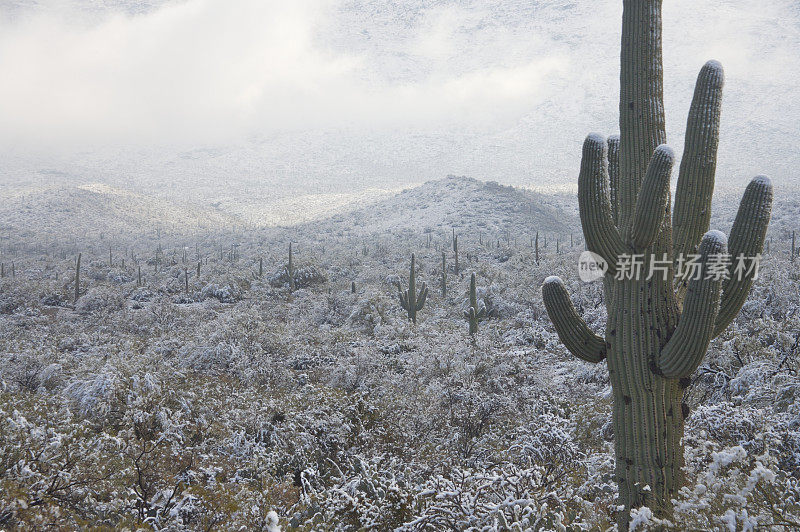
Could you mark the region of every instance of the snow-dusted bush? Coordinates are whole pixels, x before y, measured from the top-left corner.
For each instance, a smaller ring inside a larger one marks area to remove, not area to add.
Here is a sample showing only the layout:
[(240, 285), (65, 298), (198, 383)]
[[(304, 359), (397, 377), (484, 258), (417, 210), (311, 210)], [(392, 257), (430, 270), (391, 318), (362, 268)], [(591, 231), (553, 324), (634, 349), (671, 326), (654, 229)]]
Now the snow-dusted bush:
[(86, 293), (79, 298), (75, 305), (75, 310), (83, 314), (105, 311), (106, 312), (113, 312), (125, 307), (125, 299), (118, 289), (104, 286), (93, 286), (88, 289)]

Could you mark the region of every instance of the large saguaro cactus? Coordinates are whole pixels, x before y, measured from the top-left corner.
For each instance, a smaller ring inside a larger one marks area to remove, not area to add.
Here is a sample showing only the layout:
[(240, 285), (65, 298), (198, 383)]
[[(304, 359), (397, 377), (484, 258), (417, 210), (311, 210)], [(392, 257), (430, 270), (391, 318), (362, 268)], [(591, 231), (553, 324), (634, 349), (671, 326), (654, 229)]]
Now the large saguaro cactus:
[[(693, 371), (699, 366), (713, 337), (721, 333), (738, 313), (754, 280), (755, 272), (734, 272), (737, 256), (755, 257), (762, 249), (771, 209), (772, 187), (768, 178), (759, 175), (748, 184), (728, 240), (719, 231), (708, 231), (718, 143), (723, 76), (721, 64), (710, 60), (699, 74), (689, 115), (673, 213), (670, 217), (670, 176), (675, 156), (666, 141), (663, 95), (661, 36), (661, 0), (624, 0), (621, 64), (620, 118), (621, 137), (604, 138), (590, 134), (584, 143), (578, 191), (581, 220), (587, 249), (601, 256), (610, 267), (603, 281), (608, 317), (604, 338), (592, 332), (578, 315), (560, 279), (551, 276), (543, 283), (543, 300), (561, 341), (577, 358), (596, 363), (606, 359), (612, 385), (616, 470), (620, 502), (625, 507), (619, 518), (620, 529), (627, 529), (630, 509), (647, 505), (659, 518), (671, 515), (671, 501), (682, 484), (683, 448), (681, 442), (686, 411), (682, 403), (683, 389)], [(620, 257), (642, 255), (641, 275), (624, 275)], [(702, 275), (680, 273), (681, 256), (698, 254)], [(723, 264), (724, 275), (710, 275), (710, 264), (728, 251), (733, 264)], [(663, 269), (648, 279), (650, 269), (658, 260)]]
[(422, 310), (428, 294), (428, 288), (424, 281), (418, 295), (416, 289), (415, 255), (412, 253), (408, 289), (404, 292), (400, 289), (399, 296), (402, 308), (406, 310), (409, 318), (415, 325), (418, 311)]

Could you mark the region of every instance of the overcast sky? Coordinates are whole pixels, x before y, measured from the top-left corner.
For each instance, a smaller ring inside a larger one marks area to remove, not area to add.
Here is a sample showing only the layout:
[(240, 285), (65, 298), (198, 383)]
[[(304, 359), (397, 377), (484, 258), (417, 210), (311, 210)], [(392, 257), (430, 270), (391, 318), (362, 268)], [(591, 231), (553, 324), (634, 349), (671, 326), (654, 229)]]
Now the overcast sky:
[[(453, 173), (529, 185), (573, 182), (581, 140), (588, 131), (616, 132), (621, 0), (509, 0), (494, 2), (319, 0), (192, 0), (168, 2), (6, 0), (0, 10), (0, 152), (24, 168), (67, 164), (72, 172), (108, 163), (107, 173), (119, 172), (114, 155), (134, 146), (157, 162), (198, 147), (236, 154), (228, 159), (234, 174), (280, 181), (293, 172), (321, 181), (347, 175), (366, 185), (396, 180), (412, 183)], [(795, 0), (665, 0), (665, 84), (670, 142), (679, 150), (696, 72), (708, 58), (721, 60), (727, 73), (721, 170), (735, 186), (760, 171), (784, 180), (800, 161), (795, 140), (799, 125), (800, 8)], [(215, 176), (215, 164), (201, 158), (195, 169)]]

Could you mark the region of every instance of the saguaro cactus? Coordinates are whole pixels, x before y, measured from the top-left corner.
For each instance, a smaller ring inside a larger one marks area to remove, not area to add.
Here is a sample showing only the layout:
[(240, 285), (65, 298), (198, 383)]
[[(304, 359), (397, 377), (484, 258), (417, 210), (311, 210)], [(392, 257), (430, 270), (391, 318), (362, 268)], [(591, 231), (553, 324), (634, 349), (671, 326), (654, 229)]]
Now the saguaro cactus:
[(537, 230), (535, 237), (535, 259), (537, 266), (539, 263), (539, 233)]
[(399, 297), (402, 308), (406, 310), (409, 318), (415, 325), (418, 311), (422, 310), (428, 294), (427, 284), (423, 282), (420, 292), (417, 295), (416, 288), (415, 255), (412, 253), (408, 289), (404, 293), (401, 289), (399, 292)]
[(795, 236), (795, 231), (792, 231), (792, 242), (791, 247), (790, 262), (794, 262), (796, 254), (796, 248), (795, 244), (796, 244)]
[(80, 273), (81, 257), (81, 253), (79, 253), (76, 262), (75, 283), (75, 287), (74, 300), (76, 303), (80, 296)]
[[(622, 511), (619, 518), (620, 529), (627, 529), (630, 509), (647, 505), (657, 517), (668, 517), (671, 513), (671, 501), (682, 484), (684, 416), (683, 389), (706, 353), (710, 341), (727, 327), (743, 305), (754, 278), (754, 271), (740, 277), (734, 272), (737, 256), (752, 257), (761, 252), (771, 211), (772, 187), (769, 179), (759, 175), (748, 184), (728, 240), (719, 231), (708, 231), (718, 143), (723, 76), (721, 64), (708, 61), (699, 74), (689, 115), (673, 214), (670, 218), (670, 175), (675, 155), (666, 145), (662, 71), (661, 0), (624, 0), (621, 64), (620, 119), (621, 138), (589, 135), (584, 143), (578, 190), (581, 221), (587, 249), (601, 256), (610, 266), (604, 280), (604, 299), (609, 314), (604, 338), (592, 332), (578, 315), (560, 278), (548, 277), (542, 288), (545, 305), (562, 343), (579, 358), (596, 363), (606, 359), (613, 390), (613, 419), (617, 480)], [(698, 253), (703, 275), (689, 277), (689, 271), (680, 272), (681, 256)], [(642, 254), (642, 275), (625, 275), (620, 257)], [(728, 250), (733, 263), (722, 267), (727, 276), (709, 276), (709, 264)], [(668, 266), (648, 279), (649, 267), (665, 259)]]
[(295, 288), (294, 272), (293, 263), (292, 244), (290, 241), (289, 246), (289, 252), (287, 270), (287, 276), (288, 274), (290, 292), (294, 292)]
[(469, 298), (469, 307), (464, 313), (464, 317), (469, 321), (469, 335), (475, 335), (478, 331), (478, 323), (493, 314), (493, 312), (487, 310), (486, 306), (481, 301), (480, 306), (477, 300), (476, 281), (476, 274), (473, 272), (470, 279)]
[(445, 299), (447, 290), (447, 281), (446, 258), (446, 253), (442, 251), (442, 263), (441, 282), (441, 286), (442, 298)]
[(455, 234), (455, 229), (453, 229), (453, 240), (454, 262), (454, 273), (457, 277), (459, 274), (459, 266), (458, 243), (458, 235)]

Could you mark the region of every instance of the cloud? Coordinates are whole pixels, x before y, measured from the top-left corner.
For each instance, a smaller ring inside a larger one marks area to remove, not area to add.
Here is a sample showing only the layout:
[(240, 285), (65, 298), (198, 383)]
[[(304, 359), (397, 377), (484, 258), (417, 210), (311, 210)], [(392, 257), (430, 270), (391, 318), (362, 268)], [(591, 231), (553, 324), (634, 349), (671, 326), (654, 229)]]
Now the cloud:
[[(59, 142), (83, 139), (93, 142), (159, 142), (163, 141), (214, 142), (236, 136), (275, 130), (336, 127), (342, 124), (370, 127), (381, 127), (493, 117), (520, 106), (541, 93), (546, 77), (559, 69), (558, 58), (539, 57), (508, 66), (485, 65), (482, 69), (434, 74), (423, 79), (389, 82), (367, 54), (329, 47), (324, 38), (337, 4), (329, 1), (242, 0), (234, 5), (222, 0), (189, 0), (137, 15), (112, 13), (89, 25), (62, 12), (44, 10), (21, 21), (5, 22), (0, 30), (0, 71), (6, 81), (0, 85), (1, 132), (6, 139)], [(414, 46), (416, 52), (442, 54), (451, 40), (447, 33), (450, 23), (439, 24), (434, 46), (426, 35), (420, 35)]]
[[(501, 1), (489, 6), (476, 0), (452, 2), (337, 0), (202, 0), (160, 1), (147, 8), (132, 0), (108, 0), (109, 9), (90, 8), (76, 0), (51, 0), (37, 8), (20, 10), (0, 20), (0, 141), (4, 147), (27, 146), (93, 154), (102, 146), (231, 145), (258, 138), (272, 141), (276, 160), (300, 174), (328, 176), (332, 170), (312, 161), (334, 161), (341, 174), (365, 176), (408, 174), (410, 180), (456, 172), (514, 183), (542, 180), (573, 182), (583, 135), (589, 131), (616, 132), (621, 1), (570, 2), (565, 0)], [(720, 59), (728, 72), (720, 159), (723, 172), (786, 174), (800, 162), (792, 144), (800, 111), (794, 104), (800, 72), (800, 11), (792, 0), (754, 4), (743, 0), (673, 0), (664, 4), (665, 86), (669, 140), (679, 154), (696, 72), (708, 58)]]

